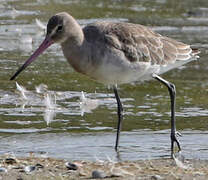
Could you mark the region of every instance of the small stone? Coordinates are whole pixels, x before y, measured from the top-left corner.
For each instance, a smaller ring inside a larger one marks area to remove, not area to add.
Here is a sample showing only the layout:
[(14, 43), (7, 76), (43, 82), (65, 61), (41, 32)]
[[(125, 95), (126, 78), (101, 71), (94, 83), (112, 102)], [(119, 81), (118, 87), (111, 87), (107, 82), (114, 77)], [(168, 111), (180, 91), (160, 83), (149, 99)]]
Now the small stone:
[(78, 168), (78, 166), (72, 163), (68, 162), (65, 163), (65, 164), (68, 170), (77, 170)]
[(24, 169), (25, 172), (28, 173), (29, 173), (35, 170), (37, 168), (34, 166), (26, 166)]
[(0, 167), (0, 172), (7, 172), (7, 169), (3, 167)]
[(78, 167), (82, 167), (84, 165), (82, 163), (78, 162), (74, 162), (74, 164)]
[(193, 174), (196, 176), (204, 176), (205, 174), (203, 172), (195, 171)]
[(44, 167), (44, 166), (38, 163), (34, 166), (38, 169), (43, 169)]
[(106, 175), (103, 171), (95, 170), (92, 172), (92, 178), (96, 179), (99, 178), (101, 179), (106, 177)]
[(160, 180), (165, 179), (160, 176), (158, 175), (153, 175), (152, 177), (151, 175), (151, 180)]
[(24, 168), (21, 166), (13, 166), (12, 169), (20, 170)]
[(87, 176), (87, 173), (82, 171), (80, 171), (79, 174), (81, 176)]
[(22, 177), (18, 177), (17, 180), (23, 180), (23, 178)]
[(12, 164), (16, 163), (16, 160), (13, 158), (6, 158), (5, 161), (6, 164)]

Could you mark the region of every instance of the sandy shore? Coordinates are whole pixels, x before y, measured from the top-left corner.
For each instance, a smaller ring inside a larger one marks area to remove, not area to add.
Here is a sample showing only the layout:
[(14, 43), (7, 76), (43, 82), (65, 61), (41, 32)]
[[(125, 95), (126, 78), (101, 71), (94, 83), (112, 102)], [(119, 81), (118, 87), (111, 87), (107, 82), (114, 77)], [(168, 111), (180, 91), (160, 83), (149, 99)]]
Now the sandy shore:
[(98, 177), (106, 179), (120, 180), (133, 179), (149, 179), (153, 180), (166, 179), (170, 180), (173, 179), (185, 179), (189, 180), (194, 179), (198, 179), (202, 180), (208, 179), (208, 161), (204, 160), (187, 160), (183, 163), (178, 163), (171, 159), (166, 159), (146, 160), (118, 162), (104, 161), (95, 162), (85, 161), (77, 161), (69, 162), (72, 164), (67, 164), (69, 161), (62, 160), (50, 158), (39, 158), (35, 157), (21, 158), (17, 158), (5, 156), (0, 156), (0, 179), (5, 180), (46, 180), (53, 179), (57, 180), (74, 179), (92, 179)]

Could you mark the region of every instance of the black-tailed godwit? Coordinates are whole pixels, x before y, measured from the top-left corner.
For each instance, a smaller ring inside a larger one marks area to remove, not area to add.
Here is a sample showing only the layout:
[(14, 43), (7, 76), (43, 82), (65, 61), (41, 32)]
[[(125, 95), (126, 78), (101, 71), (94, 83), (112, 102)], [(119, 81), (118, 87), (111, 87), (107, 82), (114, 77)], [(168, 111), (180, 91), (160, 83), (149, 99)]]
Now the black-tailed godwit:
[(61, 46), (65, 57), (73, 68), (78, 72), (83, 74), (97, 81), (105, 84), (112, 85), (118, 105), (118, 118), (116, 142), (115, 147), (116, 151), (118, 150), (119, 140), (123, 114), (123, 108), (117, 90), (117, 85), (137, 81), (141, 81), (155, 79), (162, 83), (168, 88), (170, 96), (171, 104), (171, 156), (173, 157), (174, 142), (176, 143), (179, 151), (182, 149), (177, 138), (178, 132), (177, 134), (175, 123), (175, 85), (161, 78), (159, 75), (167, 71), (180, 66), (197, 58), (198, 50), (192, 50), (189, 45), (182, 43), (154, 32), (149, 28), (142, 25), (122, 22), (99, 22), (87, 25), (83, 29), (72, 16), (65, 12), (61, 12), (51, 17), (47, 25), (47, 33), (45, 39), (40, 46), (25, 63), (11, 78), (11, 81), (47, 48), (54, 43), (59, 43)]

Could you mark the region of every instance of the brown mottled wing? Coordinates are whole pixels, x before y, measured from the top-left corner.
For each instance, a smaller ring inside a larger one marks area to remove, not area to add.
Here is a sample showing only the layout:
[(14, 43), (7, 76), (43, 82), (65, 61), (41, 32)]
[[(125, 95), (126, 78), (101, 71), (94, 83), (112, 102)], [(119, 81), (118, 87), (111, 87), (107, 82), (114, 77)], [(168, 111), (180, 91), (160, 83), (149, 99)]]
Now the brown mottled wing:
[(139, 62), (137, 61), (146, 62), (151, 62), (151, 64), (156, 64), (163, 65), (173, 63), (177, 60), (188, 60), (192, 55), (192, 50), (189, 45), (182, 43), (170, 38), (162, 36), (159, 34), (154, 32), (149, 28), (138, 24), (126, 23), (119, 23), (99, 22), (86, 27), (83, 31), (87, 34), (88, 40), (95, 43), (96, 41), (103, 42), (109, 46), (117, 49), (122, 51), (130, 62)]
[[(114, 47), (122, 51), (130, 62), (135, 62), (139, 61), (148, 62), (153, 61), (157, 62), (161, 61), (158, 56), (163, 55), (162, 52), (162, 45), (160, 40), (159, 39), (160, 35), (155, 33), (149, 29), (144, 26), (128, 23), (115, 23), (113, 24), (109, 24), (107, 30), (108, 28), (108, 31), (105, 36), (108, 43), (109, 44)], [(156, 38), (151, 38), (154, 37)]]

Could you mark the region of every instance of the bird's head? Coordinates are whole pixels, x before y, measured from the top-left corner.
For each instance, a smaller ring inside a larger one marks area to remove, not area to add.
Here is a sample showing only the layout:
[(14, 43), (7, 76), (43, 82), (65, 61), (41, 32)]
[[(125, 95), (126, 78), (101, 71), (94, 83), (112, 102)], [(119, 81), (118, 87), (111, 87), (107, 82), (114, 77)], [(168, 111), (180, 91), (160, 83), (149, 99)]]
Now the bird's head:
[(76, 22), (73, 17), (68, 14), (64, 12), (63, 12), (55, 15), (50, 18), (47, 25), (47, 32), (46, 36), (44, 40), (39, 47), (30, 57), (23, 65), (23, 66), (18, 69), (18, 71), (9, 79), (11, 80), (15, 79), (21, 71), (22, 71), (31, 63), (42, 53), (50, 46), (55, 43), (60, 43), (60, 44), (64, 42), (69, 38), (73, 36), (74, 31), (73, 24), (76, 24)]
[(47, 27), (47, 32), (46, 37), (47, 37), (52, 41), (55, 43), (60, 43), (60, 44), (66, 41), (67, 39), (72, 37), (75, 36), (76, 32), (76, 27), (77, 23), (74, 18), (67, 13), (63, 12), (61, 12), (51, 17), (48, 22)]

